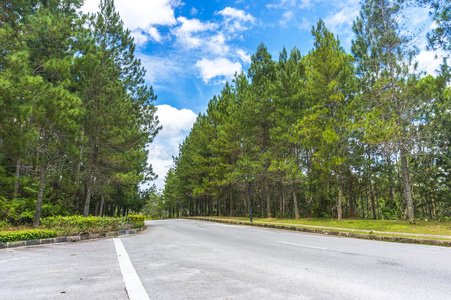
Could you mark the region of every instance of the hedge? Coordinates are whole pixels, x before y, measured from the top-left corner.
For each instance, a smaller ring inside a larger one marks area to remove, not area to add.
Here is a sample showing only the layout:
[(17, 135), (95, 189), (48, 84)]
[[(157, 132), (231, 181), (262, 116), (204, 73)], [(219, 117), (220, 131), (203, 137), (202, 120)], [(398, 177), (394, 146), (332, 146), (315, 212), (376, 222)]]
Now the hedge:
[(131, 221), (133, 228), (140, 228), (144, 226), (145, 217), (141, 215), (128, 215), (126, 218), (130, 221)]
[(66, 217), (60, 216), (55, 217), (49, 217), (41, 220), (42, 226), (56, 230), (59, 235), (68, 236), (112, 232), (122, 230), (126, 230), (134, 228), (143, 227), (144, 225), (144, 216), (110, 217), (96, 217), (92, 216), (88, 217), (78, 216), (70, 216)]
[(58, 232), (54, 230), (50, 229), (24, 229), (26, 230), (8, 231), (0, 232), (0, 243), (33, 240), (37, 240), (42, 239), (53, 238), (57, 236)]

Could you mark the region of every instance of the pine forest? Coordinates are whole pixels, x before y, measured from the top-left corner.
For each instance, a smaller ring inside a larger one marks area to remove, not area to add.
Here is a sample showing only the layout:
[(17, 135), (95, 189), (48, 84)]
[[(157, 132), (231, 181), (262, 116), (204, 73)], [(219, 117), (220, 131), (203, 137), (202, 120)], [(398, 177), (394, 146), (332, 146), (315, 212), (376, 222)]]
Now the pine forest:
[[(312, 29), (314, 45), (308, 53), (302, 54), (296, 47), (291, 50), (283, 48), (278, 58), (273, 58), (263, 43), (258, 46), (247, 73), (236, 74), (232, 82), (225, 83), (221, 92), (209, 101), (207, 112), (199, 114), (191, 132), (180, 146), (178, 156), (174, 158), (174, 166), (167, 175), (163, 198), (164, 206), (171, 216), (248, 216), (251, 208), (254, 216), (266, 218), (289, 218), (312, 217), (321, 218), (406, 219), (413, 224), (416, 218), (446, 220), (451, 216), (451, 152), (450, 144), (451, 122), (451, 96), (449, 68), (446, 59), (451, 50), (451, 9), (448, 1), (412, 1), (366, 0), (361, 2), (360, 14), (353, 24), (354, 38), (350, 54), (345, 51), (337, 35), (330, 31), (321, 19)], [(403, 29), (404, 10), (412, 6), (430, 4), (430, 13), (439, 26), (428, 33), (429, 47), (447, 52), (441, 68), (434, 76), (417, 69), (415, 57), (419, 50), (415, 47), (416, 35)]]
[(129, 210), (140, 211), (144, 203), (137, 186), (144, 180), (151, 180), (154, 176), (151, 166), (147, 165), (146, 145), (151, 142), (159, 129), (154, 102), (156, 98), (152, 88), (143, 83), (145, 71), (134, 54), (135, 46), (129, 31), (125, 29), (112, 1), (102, 1), (97, 14), (81, 15), (76, 11), (83, 4), (83, 0), (16, 0), (0, 2), (0, 14), (0, 221), (38, 225), (41, 217), (61, 215), (125, 215)]
[[(258, 46), (247, 71), (236, 74), (208, 104), (207, 111), (198, 115), (191, 131), (180, 146), (173, 166), (166, 175), (164, 191), (157, 191), (155, 187), (143, 189), (155, 177), (146, 148), (161, 129), (154, 104), (157, 97), (152, 88), (144, 82), (145, 70), (135, 53), (134, 39), (116, 11), (112, 0), (102, 0), (97, 14), (82, 14), (79, 10), (84, 0), (9, 0), (0, 2), (0, 219), (16, 224), (39, 224), (42, 217), (64, 215), (122, 216), (132, 212), (159, 217), (204, 216), (249, 216), (251, 208), (254, 216), (269, 218), (317, 218), (406, 219), (412, 224), (417, 219), (448, 220), (451, 216), (451, 76), (447, 58), (451, 53), (451, 9), (448, 0), (362, 0), (359, 17), (353, 23), (354, 38), (350, 53), (345, 50), (337, 34), (328, 29), (321, 19), (311, 29), (313, 46), (307, 54), (297, 48), (280, 50), (279, 57), (273, 57), (263, 42)], [(433, 75), (418, 69), (416, 61), (418, 33), (405, 31), (405, 9), (417, 6), (427, 7), (437, 26), (427, 33), (429, 48), (444, 53), (441, 68)]]

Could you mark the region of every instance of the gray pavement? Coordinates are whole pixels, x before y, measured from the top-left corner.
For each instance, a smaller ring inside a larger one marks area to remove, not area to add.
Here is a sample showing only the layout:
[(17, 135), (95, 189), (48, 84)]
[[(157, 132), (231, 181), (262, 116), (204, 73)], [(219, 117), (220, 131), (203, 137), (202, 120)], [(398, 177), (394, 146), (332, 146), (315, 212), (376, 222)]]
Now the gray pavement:
[(0, 299), (4, 300), (23, 299), (127, 299), (127, 295), (121, 274), (117, 257), (112, 239), (100, 239), (96, 240), (14, 248), (0, 250)]
[[(121, 241), (150, 299), (379, 299), (451, 299), (451, 249), (442, 247), (393, 243), (343, 238), (262, 228), (187, 220), (164, 220), (147, 222), (148, 230), (137, 235), (121, 237)], [(16, 248), (0, 250), (0, 299), (128, 299), (114, 244), (112, 238), (92, 241)]]

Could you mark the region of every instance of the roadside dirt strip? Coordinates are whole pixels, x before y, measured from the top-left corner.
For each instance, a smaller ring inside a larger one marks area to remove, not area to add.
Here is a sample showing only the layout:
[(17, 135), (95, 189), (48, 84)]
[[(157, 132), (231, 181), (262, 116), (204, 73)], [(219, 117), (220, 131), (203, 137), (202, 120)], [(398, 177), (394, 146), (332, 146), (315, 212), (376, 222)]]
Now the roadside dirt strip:
[(35, 245), (48, 244), (70, 242), (75, 242), (84, 240), (104, 238), (110, 237), (114, 237), (126, 235), (135, 234), (140, 232), (146, 230), (146, 226), (139, 228), (135, 229), (118, 231), (105, 233), (85, 235), (73, 236), (67, 236), (54, 238), (35, 240), (23, 241), (0, 243), (0, 249)]
[(319, 234), (345, 237), (363, 239), (376, 240), (405, 243), (418, 244), (434, 245), (438, 246), (451, 247), (451, 240), (441, 240), (422, 238), (415, 238), (395, 236), (375, 234), (366, 234), (350, 232), (345, 232), (323, 229), (315, 229), (303, 227), (295, 227), (299, 225), (294, 224), (291, 226), (272, 224), (251, 222), (246, 222), (230, 220), (216, 219), (197, 217), (185, 218), (191, 220), (196, 220), (214, 222), (241, 225), (253, 226), (295, 231)]

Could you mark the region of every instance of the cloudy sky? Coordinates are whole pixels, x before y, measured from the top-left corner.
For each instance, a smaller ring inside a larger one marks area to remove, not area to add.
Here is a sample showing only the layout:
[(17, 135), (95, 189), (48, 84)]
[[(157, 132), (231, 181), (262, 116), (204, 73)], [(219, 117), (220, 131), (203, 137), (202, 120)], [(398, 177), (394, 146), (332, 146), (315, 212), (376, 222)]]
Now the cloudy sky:
[[(155, 182), (158, 188), (163, 188), (165, 175), (172, 163), (172, 157), (178, 154), (178, 146), (189, 132), (198, 113), (205, 111), (208, 102), (214, 95), (219, 93), (225, 81), (230, 80), (235, 72), (247, 71), (251, 56), (261, 42), (265, 44), (276, 61), (284, 45), (289, 52), (294, 46), (298, 47), (302, 54), (306, 54), (312, 47), (311, 29), (321, 17), (332, 31), (338, 35), (346, 50), (350, 52), (353, 35), (351, 28), (353, 20), (359, 15), (359, 0), (330, 1), (326, 0), (137, 0), (116, 0), (115, 3), (126, 27), (130, 29), (137, 45), (137, 55), (141, 60), (147, 71), (146, 78), (148, 84), (152, 85), (158, 97), (156, 104), (158, 108), (158, 115), (163, 128), (149, 149), (149, 160), (159, 177)], [(433, 72), (441, 60), (435, 60), (435, 54), (424, 51), (426, 43), (425, 35), (432, 25), (427, 11), (416, 8), (408, 12), (410, 22), (406, 25), (419, 36), (415, 42), (422, 50), (417, 59), (422, 70)], [(97, 12), (99, 0), (85, 0), (84, 12)]]

